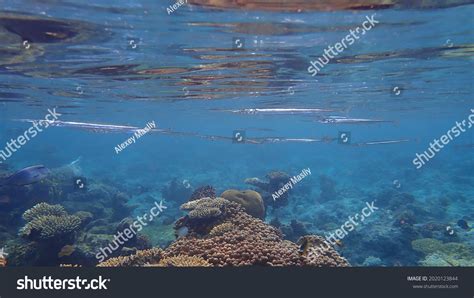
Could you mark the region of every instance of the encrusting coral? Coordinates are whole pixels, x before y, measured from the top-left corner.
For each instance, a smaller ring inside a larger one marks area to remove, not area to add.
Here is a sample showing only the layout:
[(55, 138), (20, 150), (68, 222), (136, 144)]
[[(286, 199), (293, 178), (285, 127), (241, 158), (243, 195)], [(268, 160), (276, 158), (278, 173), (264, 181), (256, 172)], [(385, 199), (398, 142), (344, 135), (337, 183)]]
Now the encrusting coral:
[(220, 198), (213, 199), (209, 198), (205, 198), (183, 204), (181, 208), (190, 212), (212, 208), (217, 209), (220, 214), (210, 218), (185, 216), (176, 222), (175, 228), (179, 229), (184, 227), (189, 230), (186, 235), (178, 239), (162, 252), (158, 247), (160, 253), (153, 258), (140, 255), (147, 251), (138, 252), (134, 256), (114, 258), (107, 260), (98, 266), (105, 266), (159, 266), (164, 265), (175, 266), (179, 259), (179, 265), (188, 267), (193, 266), (235, 266), (257, 265), (272, 266), (290, 266), (294, 265), (301, 266), (349, 266), (348, 262), (331, 247), (321, 254), (302, 254), (297, 244), (283, 239), (279, 230), (248, 214), (240, 204)]
[(68, 215), (62, 206), (58, 205), (50, 205), (46, 203), (41, 203), (28, 210), (23, 215), (23, 217), (28, 223), (20, 230), (20, 234), (28, 239), (37, 240), (45, 240), (62, 237), (74, 232), (81, 226), (81, 219), (74, 215)]
[(265, 216), (265, 208), (263, 200), (261, 196), (258, 192), (251, 190), (247, 190), (241, 191), (233, 189), (229, 189), (222, 193), (221, 197), (228, 200), (232, 202), (236, 202), (243, 206), (246, 212), (251, 215), (258, 218), (263, 219)]

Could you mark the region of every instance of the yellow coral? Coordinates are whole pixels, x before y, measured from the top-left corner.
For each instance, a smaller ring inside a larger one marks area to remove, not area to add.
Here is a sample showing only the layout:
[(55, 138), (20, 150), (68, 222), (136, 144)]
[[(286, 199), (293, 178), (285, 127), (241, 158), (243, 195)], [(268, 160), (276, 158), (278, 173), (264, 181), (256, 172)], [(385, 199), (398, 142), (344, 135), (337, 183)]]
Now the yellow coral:
[(155, 263), (159, 261), (162, 257), (163, 251), (160, 247), (150, 249), (146, 250), (138, 250), (135, 254), (128, 256), (121, 256), (109, 259), (105, 261), (98, 264), (97, 267), (126, 267), (139, 266), (143, 266), (147, 263)]
[(170, 257), (162, 259), (158, 264), (154, 265), (155, 264), (151, 264), (148, 266), (165, 267), (211, 267), (211, 264), (204, 259), (196, 256), (178, 255), (179, 256)]

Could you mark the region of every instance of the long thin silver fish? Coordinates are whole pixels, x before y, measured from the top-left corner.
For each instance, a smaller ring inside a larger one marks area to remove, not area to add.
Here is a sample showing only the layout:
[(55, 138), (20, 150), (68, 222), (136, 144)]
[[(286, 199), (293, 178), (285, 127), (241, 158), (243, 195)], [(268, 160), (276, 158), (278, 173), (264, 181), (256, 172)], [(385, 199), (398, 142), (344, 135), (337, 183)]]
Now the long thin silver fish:
[(309, 114), (327, 112), (333, 112), (335, 111), (331, 109), (309, 108), (251, 108), (247, 109), (227, 110), (223, 110), (223, 111), (235, 113), (246, 114)]
[[(50, 126), (63, 127), (67, 127), (80, 128), (96, 132), (134, 132), (142, 128), (132, 126), (116, 125), (80, 122), (66, 121), (54, 120), (56, 121), (50, 121), (48, 122)], [(22, 119), (18, 119), (15, 121), (34, 123), (39, 123), (46, 120)]]
[(319, 123), (328, 124), (366, 124), (383, 123), (387, 123), (392, 122), (394, 121), (377, 119), (357, 118), (350, 118), (335, 116), (329, 116), (331, 117), (320, 119), (322, 120), (318, 120)]
[(408, 142), (411, 140), (409, 139), (401, 139), (399, 140), (395, 140), (377, 141), (373, 141), (369, 142), (359, 143), (352, 144), (352, 145), (357, 146), (376, 145), (395, 144), (399, 143)]

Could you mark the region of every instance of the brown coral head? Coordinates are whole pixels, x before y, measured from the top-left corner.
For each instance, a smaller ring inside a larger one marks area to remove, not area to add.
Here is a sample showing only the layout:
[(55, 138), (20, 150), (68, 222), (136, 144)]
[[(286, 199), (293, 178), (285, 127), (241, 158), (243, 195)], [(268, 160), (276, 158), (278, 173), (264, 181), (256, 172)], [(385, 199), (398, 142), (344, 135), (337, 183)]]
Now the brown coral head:
[(260, 194), (253, 190), (245, 190), (241, 191), (232, 189), (230, 189), (221, 194), (221, 198), (222, 197), (229, 201), (238, 203), (244, 208), (247, 213), (255, 217), (262, 219), (265, 217), (265, 209), (264, 202)]

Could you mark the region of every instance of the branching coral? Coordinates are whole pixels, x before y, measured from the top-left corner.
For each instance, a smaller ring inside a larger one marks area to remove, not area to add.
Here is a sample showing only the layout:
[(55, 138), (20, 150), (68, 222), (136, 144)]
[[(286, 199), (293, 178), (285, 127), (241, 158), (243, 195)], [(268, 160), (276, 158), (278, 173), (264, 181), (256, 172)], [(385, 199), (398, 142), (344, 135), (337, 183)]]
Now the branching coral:
[(45, 240), (62, 237), (75, 231), (80, 227), (81, 221), (79, 217), (72, 215), (68, 215), (62, 206), (58, 205), (50, 205), (46, 203), (41, 203), (28, 210), (23, 214), (23, 218), (29, 222), (20, 230), (20, 234), (30, 239)]
[(153, 264), (158, 263), (162, 259), (163, 251), (162, 249), (157, 247), (158, 248), (154, 248), (146, 250), (138, 250), (135, 254), (128, 256), (121, 256), (109, 259), (105, 261), (98, 264), (97, 267), (123, 267), (144, 266), (147, 264)]
[(79, 217), (72, 215), (67, 215), (63, 216), (42, 216), (26, 224), (21, 230), (21, 234), (27, 237), (37, 237), (38, 239), (45, 240), (49, 239), (63, 236), (73, 232), (79, 228), (81, 221)]
[(64, 208), (60, 205), (52, 205), (45, 203), (40, 203), (24, 212), (23, 217), (24, 220), (28, 222), (43, 216), (63, 216), (67, 215), (67, 213)]

